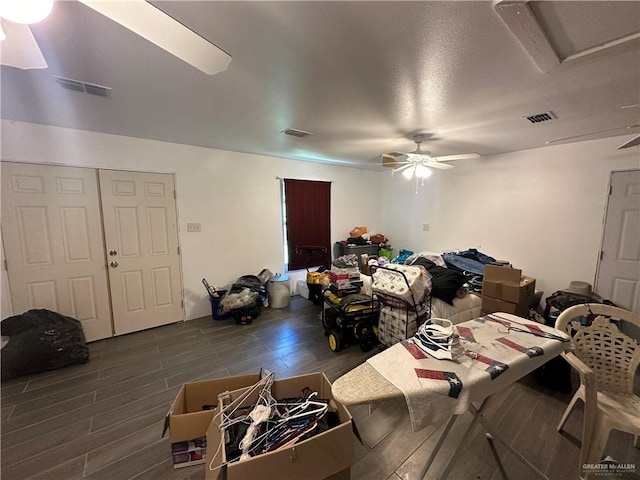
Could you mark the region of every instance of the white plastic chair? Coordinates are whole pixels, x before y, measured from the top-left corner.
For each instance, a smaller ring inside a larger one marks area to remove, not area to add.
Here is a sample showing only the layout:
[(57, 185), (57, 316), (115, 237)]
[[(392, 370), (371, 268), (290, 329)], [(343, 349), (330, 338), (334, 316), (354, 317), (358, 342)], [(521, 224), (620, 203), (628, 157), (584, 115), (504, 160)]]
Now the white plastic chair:
[[(640, 347), (637, 341), (621, 332), (612, 319), (623, 320), (640, 327), (640, 317), (632, 312), (608, 305), (594, 303), (573, 306), (562, 312), (557, 319), (555, 328), (572, 335), (572, 351), (563, 354), (564, 358), (576, 369), (580, 376), (580, 386), (571, 400), (556, 429), (560, 432), (578, 399), (584, 402), (585, 408), (580, 465), (600, 462), (611, 430), (615, 429), (635, 435), (635, 447), (639, 446), (638, 437), (640, 433), (640, 398), (633, 393), (634, 376), (640, 363)], [(596, 316), (590, 326), (583, 326), (579, 320), (586, 315)]]

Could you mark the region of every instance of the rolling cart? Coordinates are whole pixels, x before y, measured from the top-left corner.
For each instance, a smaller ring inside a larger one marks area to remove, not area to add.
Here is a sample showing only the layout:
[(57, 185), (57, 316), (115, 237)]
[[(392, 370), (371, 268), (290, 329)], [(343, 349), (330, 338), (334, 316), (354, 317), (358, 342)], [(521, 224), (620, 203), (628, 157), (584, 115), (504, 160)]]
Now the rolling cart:
[(400, 295), (377, 289), (374, 282), (372, 286), (372, 297), (379, 302), (380, 308), (378, 327), (378, 340), (387, 347), (413, 336), (420, 325), (429, 319), (431, 315), (431, 282), (429, 281), (418, 300), (412, 289), (409, 280), (404, 272), (383, 266), (372, 266), (372, 276), (378, 270), (383, 270), (395, 277), (396, 284), (406, 287), (410, 293)]
[(377, 334), (377, 328), (380, 306), (378, 301), (367, 295), (359, 294), (353, 294), (339, 297), (327, 289), (323, 294), (324, 301), (322, 315), (322, 321), (325, 334), (328, 338), (329, 348), (335, 352), (340, 351), (345, 345), (358, 343), (363, 352), (369, 351), (378, 343)]

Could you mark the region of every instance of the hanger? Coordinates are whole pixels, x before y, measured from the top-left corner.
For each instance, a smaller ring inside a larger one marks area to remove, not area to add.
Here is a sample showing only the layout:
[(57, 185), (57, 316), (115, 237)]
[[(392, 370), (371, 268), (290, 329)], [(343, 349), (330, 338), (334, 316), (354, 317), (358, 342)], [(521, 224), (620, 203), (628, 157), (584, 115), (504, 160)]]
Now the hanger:
[[(222, 420), (220, 424), (221, 429), (227, 428), (232, 425), (241, 422), (246, 421), (246, 415), (243, 419), (242, 417), (234, 418), (233, 416), (240, 407), (241, 409), (242, 402), (246, 399), (259, 388), (263, 387), (259, 394), (259, 398), (273, 398), (270, 391), (275, 375), (274, 373), (270, 373), (262, 378), (251, 387), (243, 392), (239, 397), (234, 400), (227, 406), (221, 405), (220, 412), (214, 416), (214, 420), (215, 420), (222, 415)], [(232, 408), (233, 409), (227, 413), (228, 408)], [(264, 392), (268, 390), (268, 394)]]

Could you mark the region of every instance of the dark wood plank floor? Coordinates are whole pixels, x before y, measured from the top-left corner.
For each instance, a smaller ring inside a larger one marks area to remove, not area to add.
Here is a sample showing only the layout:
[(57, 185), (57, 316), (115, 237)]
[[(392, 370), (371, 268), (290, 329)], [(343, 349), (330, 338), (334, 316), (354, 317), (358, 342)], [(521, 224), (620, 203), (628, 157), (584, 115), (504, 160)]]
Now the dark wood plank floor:
[[(265, 309), (252, 325), (238, 326), (232, 320), (220, 321), (204, 318), (127, 335), (90, 344), (91, 358), (90, 363), (7, 381), (1, 387), (1, 475), (4, 480), (38, 479), (55, 480), (94, 479), (117, 480), (203, 480), (203, 465), (174, 470), (171, 465), (169, 440), (161, 437), (163, 419), (182, 382), (255, 372), (262, 368), (274, 371), (278, 378), (323, 370), (332, 381), (364, 361), (378, 350), (365, 354), (355, 345), (335, 354), (329, 350), (319, 319), (319, 307), (300, 297), (293, 297), (290, 307), (283, 309)], [(578, 477), (579, 438), (583, 411), (578, 407), (567, 424), (565, 436), (556, 432), (555, 427), (571, 396), (540, 387), (532, 378), (525, 378), (508, 389), (493, 405), (487, 415), (501, 434), (553, 480), (572, 480)], [(357, 460), (351, 470), (354, 480), (385, 480), (414, 479), (435, 442), (437, 431), (433, 428), (412, 432), (404, 404), (400, 400), (373, 407), (359, 406), (351, 409), (365, 444), (356, 443)], [(497, 480), (501, 478), (482, 431), (477, 428), (449, 478), (463, 480)], [(633, 448), (630, 436), (615, 432), (605, 451), (621, 463), (635, 463), (640, 473), (640, 450)], [(471, 419), (464, 415), (458, 421), (428, 476), (438, 478), (447, 457), (460, 440), (461, 432)], [(526, 480), (535, 477), (498, 444), (505, 468), (511, 479)]]

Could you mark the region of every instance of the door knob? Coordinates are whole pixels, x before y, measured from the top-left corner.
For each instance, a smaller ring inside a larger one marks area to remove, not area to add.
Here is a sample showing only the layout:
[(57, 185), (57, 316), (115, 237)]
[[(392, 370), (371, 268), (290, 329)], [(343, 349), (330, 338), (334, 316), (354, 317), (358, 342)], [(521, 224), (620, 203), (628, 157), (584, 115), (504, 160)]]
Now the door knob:
[(116, 268), (118, 265), (118, 263), (114, 261), (115, 262), (111, 262), (110, 265), (112, 268)]
[(109, 250), (109, 255), (113, 256), (117, 255), (117, 251), (113, 250), (111, 250), (110, 252)]

